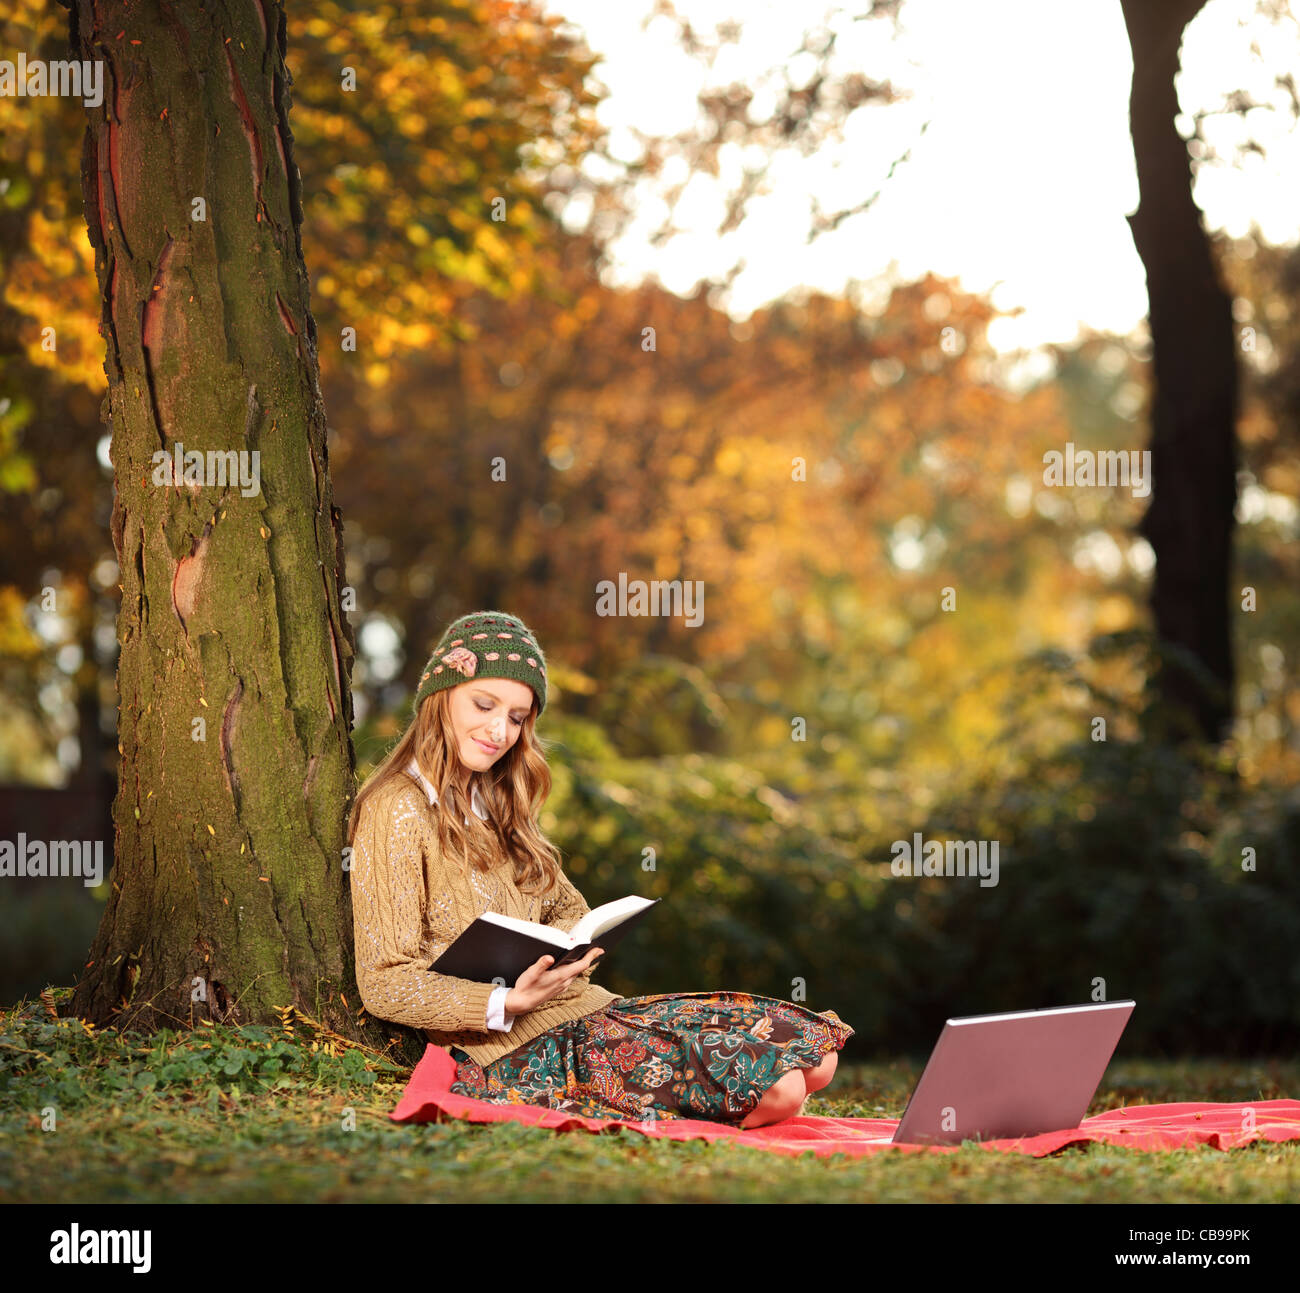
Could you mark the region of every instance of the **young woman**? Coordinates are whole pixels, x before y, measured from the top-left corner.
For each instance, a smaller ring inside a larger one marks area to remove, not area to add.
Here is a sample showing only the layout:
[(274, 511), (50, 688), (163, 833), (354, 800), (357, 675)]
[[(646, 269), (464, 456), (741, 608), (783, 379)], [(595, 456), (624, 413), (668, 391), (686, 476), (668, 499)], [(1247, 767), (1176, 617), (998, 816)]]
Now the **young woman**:
[(428, 968), (478, 915), (488, 910), (568, 930), (590, 909), (561, 869), (558, 853), (539, 831), (538, 815), (552, 781), (534, 726), (546, 703), (545, 659), (535, 637), (517, 617), (488, 610), (459, 618), (446, 629), (420, 681), (411, 725), (358, 793), (349, 825), (357, 981), (363, 1004), (372, 1015), (421, 1030), (457, 1060), (455, 1093), (505, 1103), (528, 1103), (590, 1116), (632, 1119), (708, 1118), (748, 1129), (800, 1114), (808, 1094), (830, 1083), (841, 1047), (854, 1031), (831, 1010), (820, 1012), (764, 996), (727, 991), (619, 997), (590, 980), (600, 947), (575, 964), (551, 969), (555, 957), (542, 956), (511, 987), (436, 974)]

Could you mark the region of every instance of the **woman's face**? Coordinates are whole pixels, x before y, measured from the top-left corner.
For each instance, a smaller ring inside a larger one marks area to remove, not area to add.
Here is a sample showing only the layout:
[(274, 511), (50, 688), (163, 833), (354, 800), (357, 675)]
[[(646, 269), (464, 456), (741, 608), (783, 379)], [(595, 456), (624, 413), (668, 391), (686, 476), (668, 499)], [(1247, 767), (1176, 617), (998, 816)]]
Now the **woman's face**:
[(501, 758), (518, 739), (522, 726), (533, 704), (534, 692), (526, 684), (510, 679), (491, 678), (480, 681), (471, 680), (452, 688), (450, 699), (450, 715), (461, 763), (470, 771), (485, 771)]

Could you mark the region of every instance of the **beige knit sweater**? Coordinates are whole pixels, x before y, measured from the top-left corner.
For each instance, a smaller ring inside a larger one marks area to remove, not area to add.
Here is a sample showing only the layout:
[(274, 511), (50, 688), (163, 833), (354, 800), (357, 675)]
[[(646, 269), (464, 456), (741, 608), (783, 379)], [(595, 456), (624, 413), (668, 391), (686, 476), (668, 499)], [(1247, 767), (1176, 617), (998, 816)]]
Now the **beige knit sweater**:
[(590, 980), (592, 969), (575, 979), (568, 989), (532, 1010), (517, 1015), (509, 1032), (487, 1028), (487, 1002), (496, 985), (429, 972), (428, 968), (480, 913), (491, 911), (569, 931), (590, 908), (561, 870), (554, 887), (544, 894), (522, 893), (514, 882), (513, 864), (506, 859), (486, 873), (442, 857), (434, 814), (439, 811), (415, 780), (405, 773), (368, 798), (357, 821), (350, 875), (354, 915), (357, 982), (363, 1006), (376, 1017), (423, 1030), (430, 1041), (445, 1048), (456, 1045), (485, 1066), (557, 1025), (597, 1012), (621, 998)]

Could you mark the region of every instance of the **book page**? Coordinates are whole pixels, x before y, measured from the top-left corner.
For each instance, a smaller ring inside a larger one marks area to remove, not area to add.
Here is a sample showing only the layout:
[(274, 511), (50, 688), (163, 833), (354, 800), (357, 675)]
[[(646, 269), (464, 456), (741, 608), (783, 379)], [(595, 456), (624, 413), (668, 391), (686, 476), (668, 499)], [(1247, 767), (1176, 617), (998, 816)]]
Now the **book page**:
[(503, 927), (508, 928), (546, 942), (559, 948), (568, 949), (577, 945), (577, 940), (565, 931), (494, 912), (484, 912), (480, 918)]
[(571, 931), (572, 940), (570, 947), (592, 942), (598, 942), (599, 935), (620, 924), (629, 917), (651, 905), (654, 900), (634, 895), (605, 904), (588, 912)]

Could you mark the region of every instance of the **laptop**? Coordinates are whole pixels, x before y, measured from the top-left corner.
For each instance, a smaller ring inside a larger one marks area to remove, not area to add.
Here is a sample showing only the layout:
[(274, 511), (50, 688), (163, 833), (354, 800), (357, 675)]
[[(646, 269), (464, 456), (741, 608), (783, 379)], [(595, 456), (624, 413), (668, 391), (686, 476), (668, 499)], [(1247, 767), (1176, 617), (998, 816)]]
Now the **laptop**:
[(869, 1138), (866, 1143), (921, 1144), (959, 1144), (963, 1141), (1017, 1138), (1077, 1127), (1085, 1114), (1136, 1004), (1132, 1000), (948, 1019), (892, 1137)]

